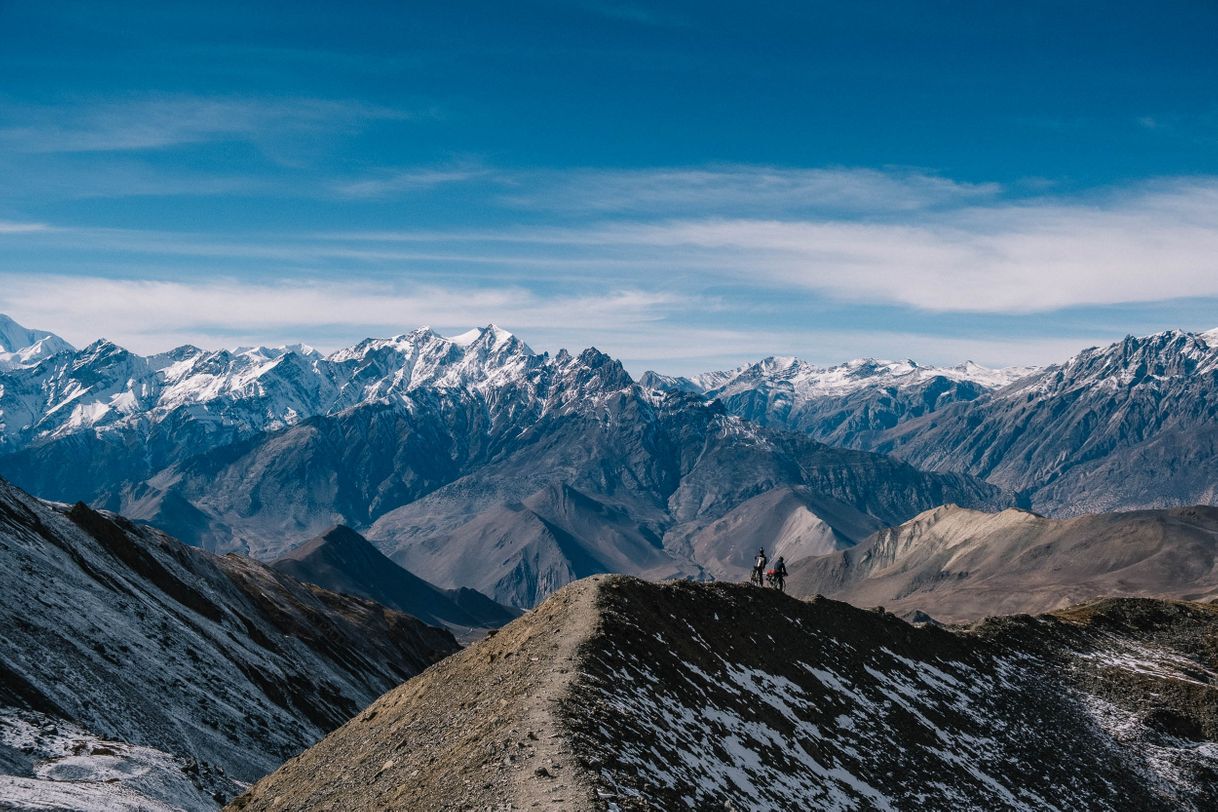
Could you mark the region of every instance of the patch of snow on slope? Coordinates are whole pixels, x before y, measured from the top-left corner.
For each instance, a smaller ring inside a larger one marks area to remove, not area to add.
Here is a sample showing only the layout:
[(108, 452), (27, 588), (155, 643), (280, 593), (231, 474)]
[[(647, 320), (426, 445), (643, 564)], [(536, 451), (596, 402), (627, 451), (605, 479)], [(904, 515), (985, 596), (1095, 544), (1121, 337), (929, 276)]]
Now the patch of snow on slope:
[(456, 336), (447, 337), (448, 341), (462, 348), (467, 347), (476, 341), (481, 335), (482, 331), (476, 327)]
[[(32, 765), (28, 775), (0, 775), (0, 808), (20, 810), (78, 810), (82, 812), (163, 812), (216, 810), (220, 805), (218, 792), (230, 797), (243, 789), (243, 785), (202, 769), (194, 762), (175, 757), (157, 749), (103, 739), (76, 725), (35, 712), (0, 709), (0, 747), (21, 753)], [(172, 805), (157, 799), (174, 798)]]
[(1180, 788), (1188, 785), (1193, 779), (1189, 773), (1195, 773), (1197, 760), (1209, 762), (1212, 768), (1218, 768), (1218, 745), (1211, 742), (1199, 743), (1161, 737), (1151, 737), (1158, 740), (1148, 740), (1146, 727), (1135, 714), (1096, 696), (1084, 696), (1083, 700), (1097, 726), (1117, 741), (1137, 748), (1145, 766), (1144, 779), (1157, 785), (1162, 793), (1169, 796), (1177, 795)]

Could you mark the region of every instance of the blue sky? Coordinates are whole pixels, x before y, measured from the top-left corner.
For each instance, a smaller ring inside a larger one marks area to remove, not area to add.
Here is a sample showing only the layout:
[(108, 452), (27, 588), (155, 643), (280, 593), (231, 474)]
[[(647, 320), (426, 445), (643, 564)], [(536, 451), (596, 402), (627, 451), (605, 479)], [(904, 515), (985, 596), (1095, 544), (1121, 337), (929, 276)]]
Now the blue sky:
[(830, 362), (856, 356), (913, 357), (926, 362), (1043, 363), (1127, 333), (1218, 327), (1218, 6), (1210, 2), (634, 3), (576, 2), (450, 3), (0, 3), (0, 311), (82, 343), (102, 334), (145, 352), (188, 341), (207, 346), (303, 340), (326, 349), (428, 323), (445, 332), (495, 321), (542, 349), (595, 345), (625, 360), (629, 368), (685, 373), (726, 366), (772, 353)]

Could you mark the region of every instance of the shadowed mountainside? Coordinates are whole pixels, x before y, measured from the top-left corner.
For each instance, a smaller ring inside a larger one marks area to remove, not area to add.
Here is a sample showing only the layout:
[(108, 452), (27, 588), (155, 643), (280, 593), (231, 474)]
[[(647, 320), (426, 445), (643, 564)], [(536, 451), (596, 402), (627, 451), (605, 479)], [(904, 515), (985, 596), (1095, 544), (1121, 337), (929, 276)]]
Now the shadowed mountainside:
[(433, 625), (441, 625), (462, 633), (499, 627), (518, 616), (519, 612), (496, 603), (480, 593), (468, 588), (443, 590), (415, 576), (386, 557), (354, 530), (340, 525), (272, 563), (271, 567), (300, 581), (318, 585), (335, 592), (367, 598)]
[[(0, 808), (20, 808), (36, 799), (64, 797), (69, 808), (158, 808), (163, 802), (191, 809), (215, 808), (214, 794), (232, 796), (239, 782), (256, 779), (349, 718), (377, 696), (457, 649), (451, 634), (374, 603), (305, 584), (237, 555), (220, 557), (186, 546), (159, 532), (79, 504), (71, 508), (43, 503), (0, 480), (0, 762), (10, 771), (0, 783)], [(96, 754), (62, 751), (60, 726), (97, 739)], [(139, 749), (128, 761), (116, 754), (114, 742)]]

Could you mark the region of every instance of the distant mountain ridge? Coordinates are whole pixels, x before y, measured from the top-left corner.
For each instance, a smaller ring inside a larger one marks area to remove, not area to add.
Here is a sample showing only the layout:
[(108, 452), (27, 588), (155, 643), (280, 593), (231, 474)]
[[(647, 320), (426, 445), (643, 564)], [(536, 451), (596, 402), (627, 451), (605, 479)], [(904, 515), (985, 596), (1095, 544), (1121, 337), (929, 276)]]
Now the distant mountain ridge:
[(893, 361), (865, 358), (822, 368), (793, 357), (770, 357), (732, 370), (706, 373), (689, 378), (675, 378), (648, 371), (640, 379), (640, 385), (661, 390), (690, 392), (722, 403), (731, 413), (760, 424), (806, 432), (824, 443), (866, 449), (872, 437), (910, 419), (937, 411), (950, 404), (973, 400), (993, 389), (1003, 387), (1036, 370), (1030, 366), (991, 370), (970, 361), (954, 367), (923, 366), (911, 360)]
[(318, 585), (336, 592), (364, 597), (433, 625), (442, 626), (467, 634), (501, 626), (515, 618), (520, 613), (498, 604), (480, 593), (468, 588), (443, 590), (414, 575), (387, 558), (362, 536), (350, 528), (340, 525), (271, 563), (273, 568), (301, 581)]
[(672, 377), (648, 370), (640, 379), (641, 385), (663, 389), (672, 388), (716, 397), (753, 389), (760, 383), (775, 385), (786, 384), (786, 389), (801, 398), (847, 393), (876, 385), (910, 386), (937, 377), (974, 383), (986, 389), (999, 388), (1035, 371), (1037, 367), (1013, 367), (993, 369), (968, 361), (953, 367), (924, 366), (912, 360), (892, 361), (873, 358), (861, 358), (825, 367), (818, 367), (793, 356), (771, 356), (756, 362), (742, 365), (731, 370), (709, 372), (689, 377)]

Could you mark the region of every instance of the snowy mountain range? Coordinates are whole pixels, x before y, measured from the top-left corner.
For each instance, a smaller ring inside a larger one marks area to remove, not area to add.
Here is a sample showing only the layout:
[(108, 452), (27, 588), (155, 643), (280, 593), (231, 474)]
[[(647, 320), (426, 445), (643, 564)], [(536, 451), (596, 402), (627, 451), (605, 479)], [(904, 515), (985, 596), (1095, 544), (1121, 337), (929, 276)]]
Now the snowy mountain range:
[[(340, 523), (362, 532), (394, 560), (443, 588), (473, 587), (504, 603), (526, 607), (571, 579), (612, 570), (651, 576), (741, 577), (751, 547), (776, 545), (792, 559), (847, 548), (878, 530), (946, 502), (988, 510), (1017, 504), (1051, 514), (1218, 502), (1218, 333), (1164, 333), (1084, 351), (1061, 365), (993, 370), (969, 363), (948, 369), (866, 359), (821, 369), (792, 358), (771, 358), (727, 372), (680, 379), (648, 373), (636, 383), (616, 360), (598, 351), (537, 353), (509, 332), (492, 325), (449, 338), (425, 328), (387, 339), (369, 339), (326, 356), (303, 345), (210, 351), (188, 346), (145, 358), (102, 339), (80, 350), (25, 352), (0, 373), (0, 473), (42, 497), (95, 504), (166, 529), (194, 545), (275, 559)], [(8, 340), (60, 347), (54, 337), (7, 321)]]
[(914, 387), (936, 378), (973, 383), (984, 389), (1000, 388), (1034, 371), (1035, 367), (986, 368), (971, 361), (952, 367), (923, 366), (912, 360), (896, 361), (862, 358), (827, 367), (818, 367), (791, 356), (773, 356), (726, 371), (709, 372), (692, 377), (672, 377), (649, 371), (639, 380), (642, 385), (654, 388), (677, 389), (719, 398), (725, 398), (762, 388), (784, 393), (793, 406), (818, 397), (838, 396), (877, 386), (904, 388)]
[(796, 429), (828, 444), (890, 453), (925, 469), (968, 473), (1022, 495), (1022, 500), (1040, 512), (1061, 515), (1218, 502), (1218, 330), (1196, 333), (1173, 330), (1087, 349), (1064, 362), (1041, 368), (984, 369), (971, 364), (953, 368), (928, 368), (909, 362), (855, 361), (831, 368), (816, 368), (794, 359), (770, 359), (729, 372), (711, 373), (690, 379), (674, 379), (648, 373), (642, 382), (662, 389), (697, 392), (722, 404), (729, 412), (759, 423)]
[(793, 357), (771, 357), (732, 370), (711, 372), (689, 378), (674, 378), (647, 371), (640, 379), (641, 385), (662, 390), (691, 392), (722, 403), (730, 412), (753, 422), (805, 432), (827, 444), (865, 448), (875, 436), (907, 420), (937, 411), (951, 404), (975, 399), (1036, 371), (1033, 367), (990, 369), (971, 362), (952, 367), (923, 366), (911, 360), (893, 361), (866, 358), (822, 368)]
[[(288, 426), (312, 416), (336, 413), (359, 405), (403, 397), (420, 388), (461, 389), (481, 393), (491, 405), (500, 393), (529, 383), (530, 372), (550, 359), (536, 354), (512, 335), (493, 326), (448, 340), (425, 328), (388, 339), (370, 339), (326, 357), (306, 345), (207, 351), (188, 345), (145, 358), (102, 339), (77, 352), (53, 336), (12, 354), (30, 358), (7, 369), (0, 405), (0, 448), (20, 448), (86, 432), (100, 434), (168, 423), (194, 425), (200, 434), (220, 441)], [(36, 347), (62, 346), (56, 355), (36, 355)], [(38, 334), (17, 328), (12, 331), (18, 339)], [(535, 390), (530, 401), (545, 397)]]
[(473, 587), (502, 602), (526, 607), (571, 579), (598, 572), (622, 571), (659, 576), (739, 577), (748, 563), (747, 547), (770, 542), (770, 530), (784, 531), (794, 556), (831, 551), (946, 500), (988, 509), (1012, 502), (996, 488), (955, 474), (928, 475), (882, 456), (826, 447), (803, 436), (759, 427), (698, 396), (640, 388), (616, 360), (596, 350), (537, 354), (517, 338), (493, 325), (449, 339), (424, 328), (392, 339), (370, 339), (325, 357), (304, 347), (211, 352), (188, 347), (144, 358), (104, 341), (5, 372), (0, 400), (7, 454), (0, 456), (0, 472), (40, 496), (68, 501), (79, 499), (152, 523), (195, 545), (274, 559), (339, 523), (357, 528), (400, 564), (442, 587)]

